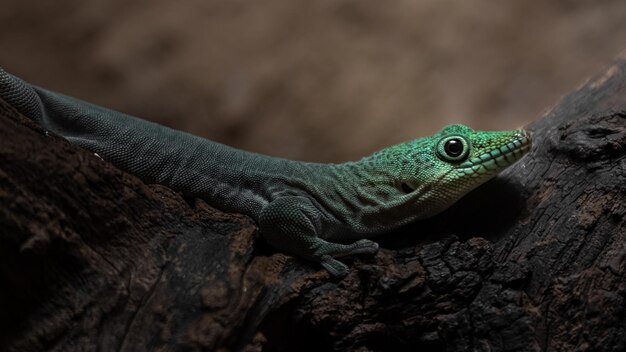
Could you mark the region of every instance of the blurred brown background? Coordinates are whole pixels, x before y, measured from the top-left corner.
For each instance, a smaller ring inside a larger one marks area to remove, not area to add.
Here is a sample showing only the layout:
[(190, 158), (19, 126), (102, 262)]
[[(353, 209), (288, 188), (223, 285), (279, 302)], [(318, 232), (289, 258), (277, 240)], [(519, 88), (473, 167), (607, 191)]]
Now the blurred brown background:
[(252, 151), (312, 161), (338, 161), (357, 158), (383, 146), (432, 133), (447, 123), (466, 123), (477, 129), (513, 129), (533, 120), (565, 94), (608, 65), (626, 45), (626, 2), (557, 0), (551, 2), (470, 0), (406, 0), (402, 1), (358, 0), (173, 1), (163, 0), (94, 0), (17, 1), (0, 0), (0, 66), (32, 83)]

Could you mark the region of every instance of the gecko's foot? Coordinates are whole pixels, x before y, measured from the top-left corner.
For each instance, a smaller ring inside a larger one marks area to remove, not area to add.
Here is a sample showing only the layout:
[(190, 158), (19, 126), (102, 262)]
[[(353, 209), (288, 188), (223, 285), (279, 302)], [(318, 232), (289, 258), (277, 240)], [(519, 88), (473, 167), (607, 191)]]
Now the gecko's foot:
[(376, 242), (366, 239), (362, 239), (358, 241), (349, 246), (352, 247), (352, 248), (348, 254), (373, 254), (377, 252), (379, 248), (378, 244)]
[(379, 247), (377, 243), (367, 239), (362, 239), (347, 245), (328, 242), (324, 247), (324, 252), (321, 254), (329, 255), (333, 257), (341, 257), (350, 255), (361, 254), (372, 254), (377, 252)]
[(379, 247), (377, 243), (367, 239), (363, 239), (348, 245), (325, 242), (324, 247), (326, 251), (321, 257), (319, 261), (324, 268), (332, 275), (336, 277), (342, 277), (348, 274), (349, 270), (348, 266), (337, 260), (332, 257), (338, 257), (357, 254), (371, 254), (376, 253)]
[(349, 271), (348, 266), (341, 262), (333, 258), (329, 255), (324, 255), (320, 261), (320, 263), (332, 276), (337, 277), (343, 277), (347, 275)]

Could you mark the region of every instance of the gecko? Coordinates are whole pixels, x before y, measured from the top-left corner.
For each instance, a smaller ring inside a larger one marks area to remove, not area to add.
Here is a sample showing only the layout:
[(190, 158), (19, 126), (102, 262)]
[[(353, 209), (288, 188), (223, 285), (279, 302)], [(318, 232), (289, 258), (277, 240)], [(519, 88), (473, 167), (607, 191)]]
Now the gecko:
[(376, 253), (379, 245), (370, 238), (390, 231), (412, 222), (432, 217), (448, 208), (466, 194), (522, 158), (531, 148), (531, 136), (523, 129), (504, 131), (477, 131), (460, 124), (446, 126), (434, 135), (418, 138), (382, 149), (359, 160), (339, 163), (317, 163), (291, 160), (245, 151), (109, 109), (32, 85), (0, 69), (0, 97), (43, 127), (92, 152), (121, 169), (137, 176), (145, 182), (162, 184), (189, 197), (200, 198), (222, 211), (242, 213), (252, 218), (266, 241), (277, 249), (320, 264), (332, 275), (342, 277), (349, 272), (349, 267), (338, 259), (343, 256)]

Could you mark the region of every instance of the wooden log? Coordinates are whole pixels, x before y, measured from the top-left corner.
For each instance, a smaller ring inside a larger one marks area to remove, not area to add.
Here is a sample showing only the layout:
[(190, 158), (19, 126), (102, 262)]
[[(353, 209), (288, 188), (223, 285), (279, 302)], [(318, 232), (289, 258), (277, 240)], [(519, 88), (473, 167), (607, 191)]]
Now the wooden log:
[(605, 73), (561, 100), (549, 113), (529, 126), (534, 142), (531, 153), (512, 168), (476, 190), (443, 214), (379, 238), (382, 249), (377, 255), (350, 258), (351, 273), (343, 279), (332, 278), (317, 266), (273, 250), (257, 233), (254, 223), (243, 215), (221, 213), (199, 200), (187, 200), (164, 186), (149, 185), (36, 126), (5, 103), (0, 103), (0, 351), (138, 351), (142, 350), (291, 351), (359, 350), (364, 351), (442, 350), (449, 351), (626, 351), (626, 58), (621, 58)]

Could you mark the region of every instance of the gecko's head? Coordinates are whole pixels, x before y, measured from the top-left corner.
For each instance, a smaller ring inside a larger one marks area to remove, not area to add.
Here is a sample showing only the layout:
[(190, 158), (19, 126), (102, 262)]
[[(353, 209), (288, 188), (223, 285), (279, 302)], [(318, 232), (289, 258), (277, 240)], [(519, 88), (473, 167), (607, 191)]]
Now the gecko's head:
[(476, 131), (464, 125), (449, 125), (433, 136), (417, 139), (403, 145), (405, 159), (400, 167), (397, 188), (403, 193), (405, 201), (422, 203), (426, 206), (418, 218), (424, 218), (437, 214), (451, 205), (467, 193), (488, 180), (504, 169), (518, 160), (529, 151), (531, 143), (529, 135), (523, 130), (484, 132), (486, 131)]

